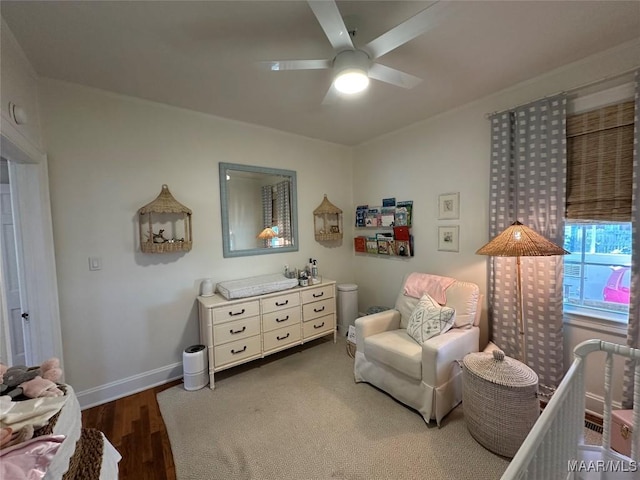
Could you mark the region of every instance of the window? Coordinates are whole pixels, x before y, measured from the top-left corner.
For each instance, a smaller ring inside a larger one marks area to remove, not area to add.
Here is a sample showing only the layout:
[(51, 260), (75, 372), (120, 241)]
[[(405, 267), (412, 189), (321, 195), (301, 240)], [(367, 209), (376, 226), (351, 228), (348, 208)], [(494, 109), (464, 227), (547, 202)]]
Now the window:
[(567, 221), (565, 227), (564, 248), (572, 253), (565, 256), (563, 292), (564, 312), (575, 313), (627, 323), (628, 319), (631, 254), (631, 223), (609, 223), (599, 222), (595, 223), (575, 222)]
[[(284, 239), (277, 236), (269, 240), (270, 241), (271, 247), (278, 247), (284, 245)], [(279, 228), (277, 224), (273, 224), (271, 228), (276, 234), (279, 234)]]
[(634, 101), (621, 101), (567, 116), (567, 196), (564, 246), (571, 254), (564, 257), (564, 273), (563, 292), (564, 312), (628, 323), (630, 287), (631, 245), (631, 207), (634, 106)]

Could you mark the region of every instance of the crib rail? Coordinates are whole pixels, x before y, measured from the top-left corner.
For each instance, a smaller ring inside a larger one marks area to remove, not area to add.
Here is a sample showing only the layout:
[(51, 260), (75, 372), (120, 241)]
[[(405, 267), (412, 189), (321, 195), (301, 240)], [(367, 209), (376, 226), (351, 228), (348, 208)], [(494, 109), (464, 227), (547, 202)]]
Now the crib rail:
[[(563, 480), (577, 478), (571, 470), (570, 464), (580, 459), (580, 446), (583, 442), (584, 430), (585, 395), (585, 366), (586, 358), (591, 352), (602, 351), (606, 352), (604, 387), (603, 435), (601, 450), (604, 456), (608, 458), (620, 457), (610, 449), (611, 420), (613, 355), (619, 355), (631, 359), (640, 360), (640, 350), (598, 340), (589, 340), (578, 345), (574, 350), (574, 361), (551, 399), (501, 478), (501, 480)], [(640, 432), (640, 361), (637, 361), (634, 372), (634, 394), (633, 437), (631, 455), (633, 461), (638, 462), (640, 442), (636, 432)]]

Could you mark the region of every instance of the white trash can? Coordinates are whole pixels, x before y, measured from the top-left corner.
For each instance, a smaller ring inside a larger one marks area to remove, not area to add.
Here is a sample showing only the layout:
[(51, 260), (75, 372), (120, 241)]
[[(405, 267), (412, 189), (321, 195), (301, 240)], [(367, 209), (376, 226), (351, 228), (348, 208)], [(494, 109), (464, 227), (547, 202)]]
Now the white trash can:
[(184, 349), (183, 356), (183, 378), (185, 390), (191, 391), (200, 389), (206, 386), (208, 382), (208, 363), (206, 354), (207, 352), (205, 345), (193, 345)]
[(338, 325), (338, 329), (343, 335), (347, 335), (348, 331), (349, 325), (354, 325), (357, 317), (358, 319), (358, 286), (355, 284), (337, 284), (337, 306), (338, 310), (337, 315)]

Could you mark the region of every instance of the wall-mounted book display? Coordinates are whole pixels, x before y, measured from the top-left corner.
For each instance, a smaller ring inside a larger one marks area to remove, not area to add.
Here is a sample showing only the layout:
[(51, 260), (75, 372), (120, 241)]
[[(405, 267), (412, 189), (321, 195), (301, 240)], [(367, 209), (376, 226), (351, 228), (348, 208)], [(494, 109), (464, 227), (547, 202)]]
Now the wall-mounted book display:
[(370, 234), (354, 237), (354, 247), (356, 253), (360, 253), (391, 256), (410, 257), (414, 255), (413, 240), (411, 233), (411, 228), (413, 201), (402, 201), (396, 202), (395, 198), (383, 199), (382, 205), (378, 206), (361, 205), (356, 208), (356, 218), (355, 227), (364, 229), (377, 230)]

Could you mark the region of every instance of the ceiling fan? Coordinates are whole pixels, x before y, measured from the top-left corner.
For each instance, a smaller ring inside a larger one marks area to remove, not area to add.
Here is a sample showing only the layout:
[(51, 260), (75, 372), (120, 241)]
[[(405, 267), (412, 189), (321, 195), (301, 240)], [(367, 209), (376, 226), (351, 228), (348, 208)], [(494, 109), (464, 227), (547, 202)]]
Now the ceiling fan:
[(375, 62), (376, 59), (417, 37), (432, 28), (452, 11), (447, 4), (452, 2), (436, 2), (407, 20), (359, 48), (354, 47), (350, 32), (346, 26), (334, 0), (309, 0), (307, 1), (335, 51), (335, 57), (328, 59), (306, 60), (283, 60), (260, 62), (273, 71), (320, 69), (334, 69), (333, 83), (322, 103), (332, 103), (339, 94), (352, 94), (367, 89), (369, 78), (411, 90), (423, 80), (412, 75)]

